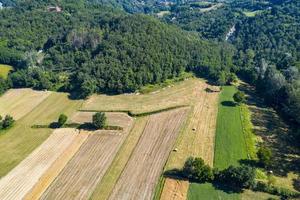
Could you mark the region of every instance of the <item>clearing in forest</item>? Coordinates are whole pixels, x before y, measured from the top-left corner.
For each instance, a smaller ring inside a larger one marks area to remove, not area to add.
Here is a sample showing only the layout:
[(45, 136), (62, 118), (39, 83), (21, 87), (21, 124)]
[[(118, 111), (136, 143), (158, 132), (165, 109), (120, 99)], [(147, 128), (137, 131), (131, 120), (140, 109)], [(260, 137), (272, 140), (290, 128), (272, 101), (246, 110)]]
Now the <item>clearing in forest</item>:
[(8, 199), (20, 200), (24, 198), (24, 197), (38, 181), (41, 177), (50, 167), (55, 161), (67, 148), (72, 142), (76, 139), (77, 133), (74, 129), (58, 129), (40, 146), (33, 151), (30, 155), (8, 174), (0, 180), (0, 193), (1, 199), (6, 200), (4, 199), (10, 200)]
[(127, 127), (122, 131), (110, 131), (106, 130), (94, 131), (92, 133), (74, 156), (69, 162), (42, 196), (41, 199), (88, 199), (94, 190), (98, 182), (100, 181), (111, 164), (120, 147), (126, 138), (131, 128), (133, 120), (128, 117), (127, 120)]
[(110, 199), (114, 200), (141, 199), (152, 199), (156, 184), (158, 181), (168, 156), (171, 150), (182, 125), (185, 120), (187, 113), (187, 107), (156, 114), (150, 116), (142, 135), (129, 160), (113, 190)]
[(8, 114), (12, 116), (16, 120), (17, 120), (24, 116), (31, 111), (51, 94), (50, 92), (39, 91), (35, 91), (31, 89), (11, 89), (5, 93), (0, 99), (0, 115), (4, 116)]
[(0, 78), (8, 79), (7, 78), (7, 77), (10, 71), (13, 70), (13, 67), (9, 65), (6, 65), (0, 64)]

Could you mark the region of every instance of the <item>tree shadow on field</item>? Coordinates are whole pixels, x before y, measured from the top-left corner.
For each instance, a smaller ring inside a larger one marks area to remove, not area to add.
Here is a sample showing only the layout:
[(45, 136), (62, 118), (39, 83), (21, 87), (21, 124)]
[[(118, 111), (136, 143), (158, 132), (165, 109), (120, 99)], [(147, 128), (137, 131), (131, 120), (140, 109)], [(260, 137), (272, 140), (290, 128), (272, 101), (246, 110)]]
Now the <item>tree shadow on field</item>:
[(237, 105), (232, 101), (224, 101), (220, 103), (224, 106), (230, 107), (234, 107)]
[(238, 193), (242, 193), (243, 191), (244, 190), (240, 188), (236, 188), (230, 187), (224, 184), (213, 182), (213, 184), (212, 182), (213, 186), (216, 190), (220, 190), (228, 194)]

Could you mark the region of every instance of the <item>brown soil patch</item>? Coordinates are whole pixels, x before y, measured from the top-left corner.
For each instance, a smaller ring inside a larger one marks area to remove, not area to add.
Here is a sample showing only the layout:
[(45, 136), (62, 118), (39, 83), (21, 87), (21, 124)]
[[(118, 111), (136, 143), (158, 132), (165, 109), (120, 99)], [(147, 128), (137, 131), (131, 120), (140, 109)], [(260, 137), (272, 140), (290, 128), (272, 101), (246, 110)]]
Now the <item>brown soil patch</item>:
[(44, 100), (51, 94), (51, 92), (37, 91), (35, 91), (31, 89), (12, 89), (8, 91), (0, 98), (0, 115), (4, 116), (5, 115), (9, 114), (9, 115), (13, 116), (13, 118), (17, 120), (21, 118), (31, 111)]
[(122, 173), (111, 194), (110, 199), (114, 200), (119, 199), (125, 200), (134, 199), (152, 199), (156, 184), (161, 174), (162, 170), (179, 132), (181, 126), (186, 118), (187, 112), (187, 108), (183, 108), (152, 115), (151, 115), (142, 135), (127, 164)]
[(42, 176), (68, 147), (76, 138), (76, 131), (73, 129), (59, 129), (54, 131), (52, 135), (41, 145), (16, 167), (8, 174), (0, 180), (0, 195), (1, 199), (11, 199), (16, 200), (23, 199), (24, 197), (39, 180)]
[(97, 131), (91, 134), (75, 155), (69, 162), (42, 196), (41, 199), (63, 199), (61, 200), (70, 199), (88, 199), (92, 193), (96, 186), (99, 181), (100, 181), (111, 164), (114, 158), (120, 147), (126, 138), (131, 127), (133, 119), (129, 118), (131, 122), (130, 126), (127, 126), (122, 132), (118, 131)]
[(189, 186), (189, 182), (188, 181), (184, 181), (167, 178), (166, 178), (165, 182), (165, 186), (163, 189), (162, 194), (160, 199), (163, 200), (186, 200), (187, 198), (187, 194)]

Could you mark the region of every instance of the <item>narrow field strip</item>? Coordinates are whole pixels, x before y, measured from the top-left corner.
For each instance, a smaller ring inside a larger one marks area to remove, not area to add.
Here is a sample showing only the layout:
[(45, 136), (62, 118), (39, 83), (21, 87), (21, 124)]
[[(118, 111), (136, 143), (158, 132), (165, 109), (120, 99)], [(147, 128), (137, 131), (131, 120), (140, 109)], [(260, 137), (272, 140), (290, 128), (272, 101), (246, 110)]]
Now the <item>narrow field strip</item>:
[(126, 166), (121, 175), (109, 199), (114, 200), (121, 200), (138, 199), (149, 200), (153, 198), (155, 187), (163, 169), (165, 163), (179, 132), (180, 128), (187, 116), (187, 107), (175, 110), (161, 113), (150, 116), (144, 131)]
[(6, 200), (12, 199), (15, 200), (23, 199), (24, 197), (50, 167), (55, 161), (68, 147), (76, 138), (77, 132), (73, 129), (59, 129), (54, 131), (52, 135), (40, 146), (35, 150), (24, 160), (6, 176), (0, 180), (0, 195), (1, 199)]
[(164, 186), (160, 200), (186, 200), (189, 186), (189, 182), (188, 181), (184, 181), (167, 178), (166, 178)]
[(45, 173), (43, 175), (39, 180), (37, 184), (28, 192), (24, 199), (25, 200), (38, 200), (45, 191), (63, 169), (69, 161), (75, 154), (88, 137), (90, 133), (86, 133), (82, 132), (84, 133), (78, 133), (76, 137), (73, 141), (71, 145), (67, 148)]
[(149, 117), (140, 117), (142, 118), (137, 118), (133, 127), (129, 135), (120, 149), (113, 162), (102, 179), (97, 186), (91, 197), (92, 200), (104, 200), (108, 199), (109, 196), (112, 191), (112, 190), (130, 157), (135, 147), (138, 142), (140, 137), (142, 134)]
[(63, 200), (68, 199), (88, 199), (91, 195), (98, 183), (100, 181), (111, 164), (120, 147), (126, 138), (131, 128), (133, 120), (129, 118), (127, 119), (131, 122), (122, 132), (118, 131), (97, 131), (92, 133), (78, 151), (61, 172), (50, 186), (41, 197), (40, 199), (59, 199)]
[(4, 116), (8, 114), (12, 116), (16, 120), (20, 119), (21, 118), (31, 111), (51, 94), (51, 92), (37, 91), (35, 91), (31, 89), (11, 89), (5, 93), (0, 99), (0, 115)]
[(245, 139), (243, 132), (242, 122), (241, 119), (240, 106), (233, 104), (233, 96), (237, 89), (233, 86), (224, 86), (222, 92), (220, 96), (217, 122), (216, 139), (215, 152), (214, 167), (221, 169), (226, 168), (231, 165), (239, 165), (239, 160), (247, 158), (247, 149)]

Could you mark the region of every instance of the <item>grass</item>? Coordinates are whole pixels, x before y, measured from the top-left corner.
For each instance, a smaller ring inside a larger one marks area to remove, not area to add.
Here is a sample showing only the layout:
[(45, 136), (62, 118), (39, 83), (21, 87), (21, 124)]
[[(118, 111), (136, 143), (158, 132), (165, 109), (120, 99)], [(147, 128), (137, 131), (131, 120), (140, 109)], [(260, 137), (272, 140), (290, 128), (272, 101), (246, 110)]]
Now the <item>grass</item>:
[(254, 17), (258, 14), (262, 12), (262, 10), (258, 10), (254, 11), (244, 11), (243, 14), (248, 17)]
[(6, 174), (13, 168), (17, 165), (25, 158), (51, 134), (52, 130), (50, 129), (33, 129), (30, 127), (34, 124), (41, 124), (48, 123), (52, 122), (58, 118), (59, 114), (64, 113), (67, 115), (70, 115), (78, 109), (83, 101), (72, 101), (68, 99), (67, 94), (63, 93), (53, 93), (48, 97), (28, 114), (19, 120), (17, 120), (14, 126), (0, 135), (0, 178)]
[(133, 128), (123, 144), (120, 149), (113, 162), (103, 178), (102, 179), (98, 184), (92, 195), (90, 199), (99, 200), (103, 200), (108, 199), (108, 198), (114, 187), (116, 183), (132, 153), (143, 131), (145, 126), (148, 119), (148, 117), (142, 117), (136, 119), (135, 124)]
[(214, 167), (221, 169), (226, 168), (231, 165), (239, 165), (239, 160), (247, 158), (247, 147), (243, 131), (242, 123), (241, 119), (240, 106), (233, 104), (233, 94), (238, 90), (233, 86), (224, 86), (221, 93), (219, 101), (219, 108), (218, 113), (216, 134), (215, 147)]
[(13, 67), (12, 66), (0, 64), (0, 77), (6, 79), (8, 75), (8, 74), (12, 69), (13, 71)]
[(190, 79), (183, 81), (177, 83), (169, 87), (160, 89), (150, 93), (144, 94), (133, 94), (111, 95), (94, 95), (87, 100), (83, 105), (82, 110), (90, 110), (113, 111), (129, 111), (134, 114), (145, 113), (164, 109), (177, 106), (188, 105), (193, 101), (195, 91), (200, 82), (199, 79), (191, 78)]
[(228, 193), (224, 192), (221, 190), (216, 190), (216, 189), (213, 185), (209, 183), (201, 184), (191, 183), (189, 187), (188, 196), (187, 200), (197, 200), (201, 199), (206, 200), (239, 200), (240, 198), (239, 194), (233, 193)]

